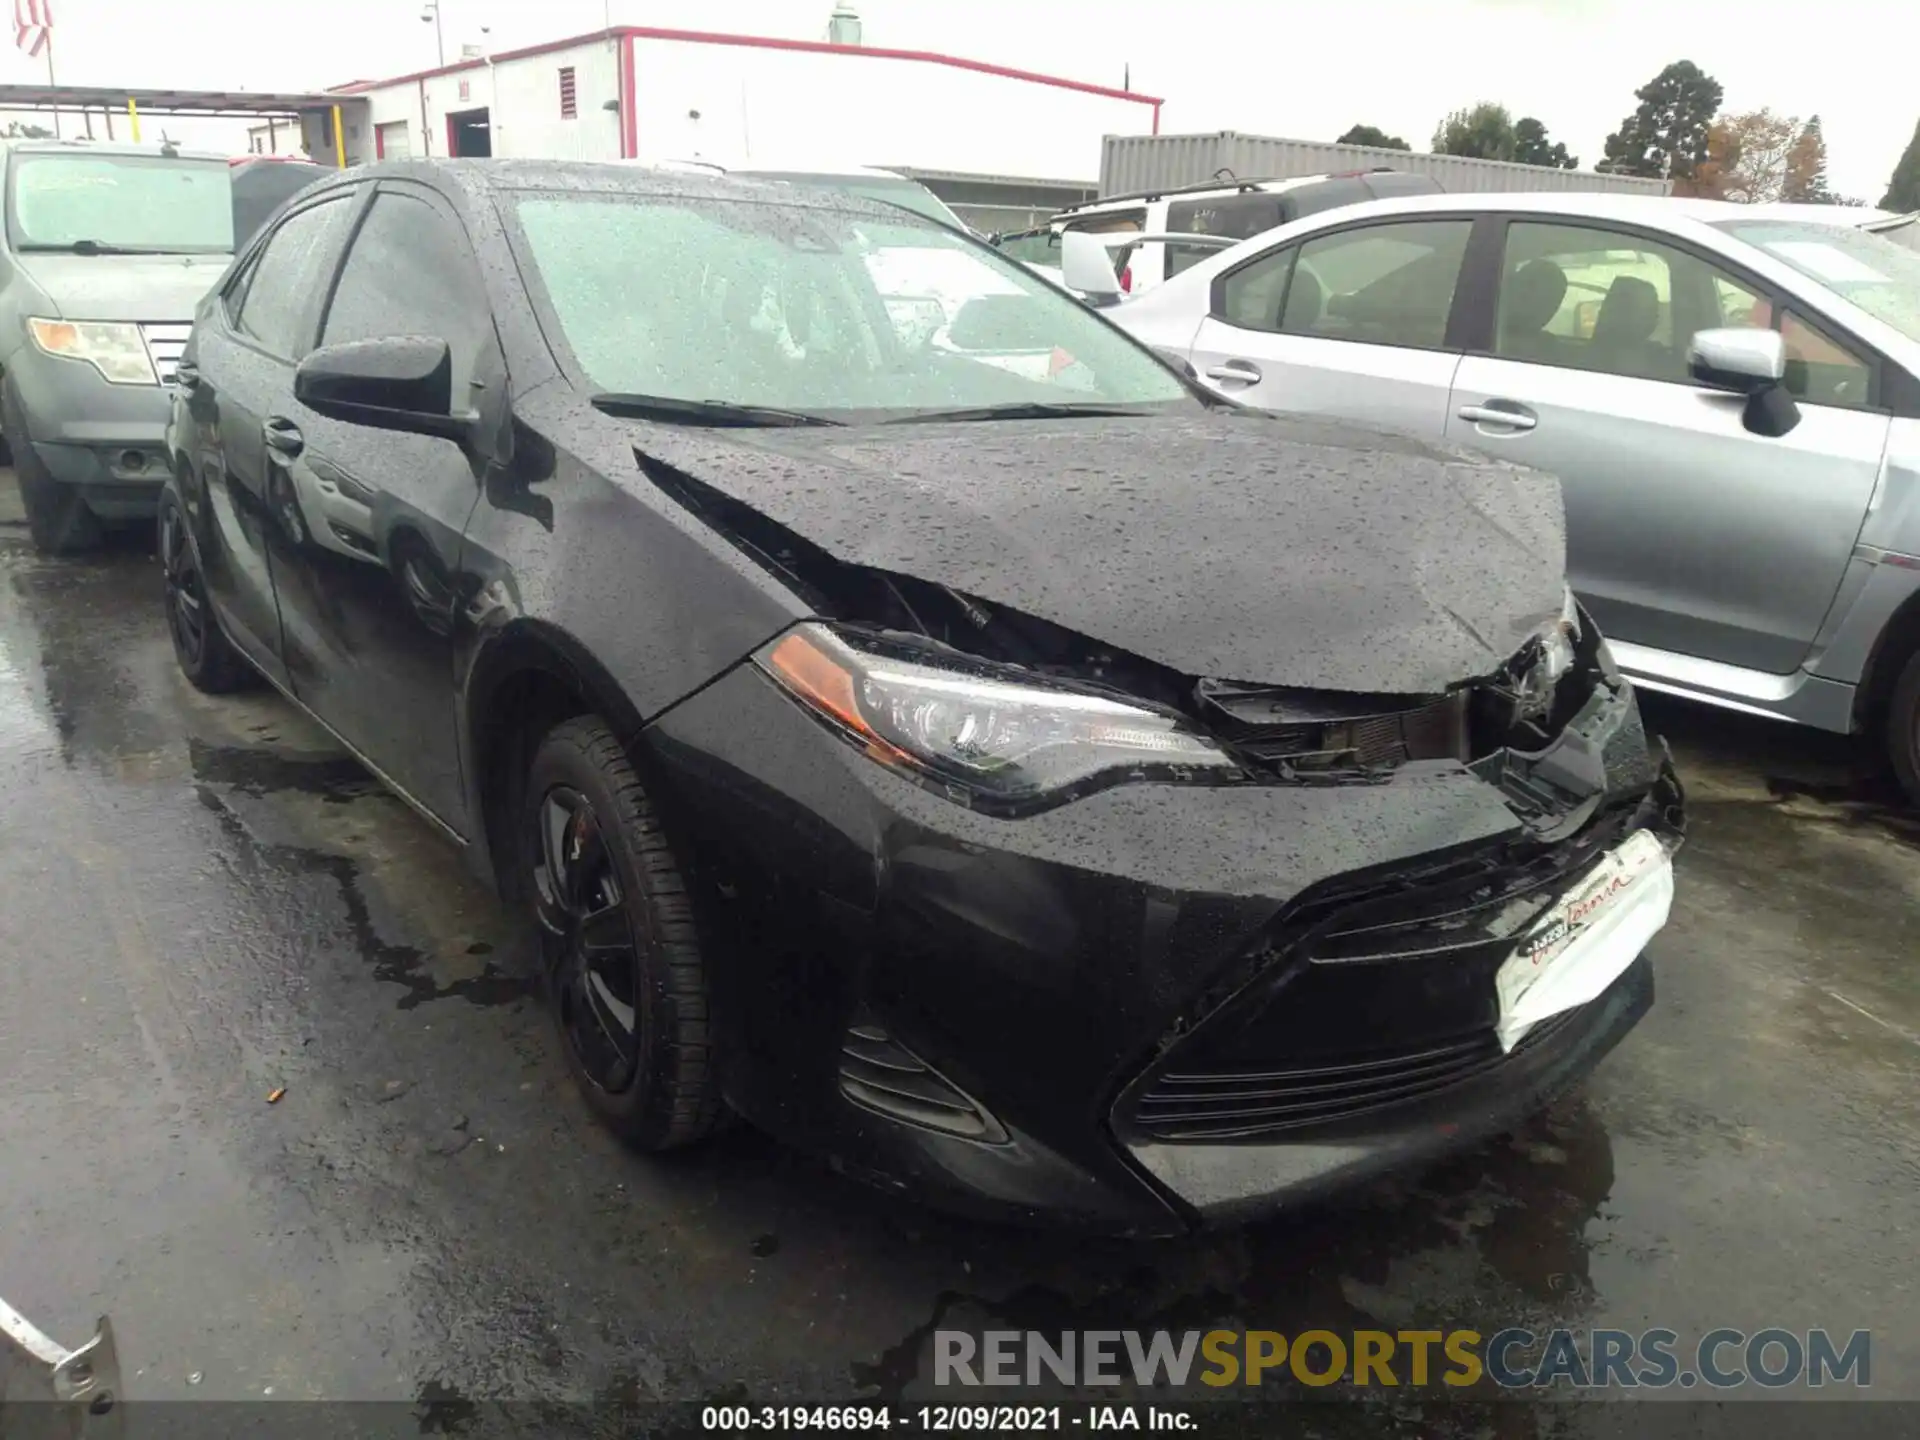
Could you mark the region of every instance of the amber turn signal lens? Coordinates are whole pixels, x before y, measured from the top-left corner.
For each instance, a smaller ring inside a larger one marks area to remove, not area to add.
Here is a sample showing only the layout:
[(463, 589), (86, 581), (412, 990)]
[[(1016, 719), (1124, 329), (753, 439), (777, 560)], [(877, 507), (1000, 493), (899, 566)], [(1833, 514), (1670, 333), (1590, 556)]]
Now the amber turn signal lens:
[(801, 631), (793, 631), (778, 642), (766, 656), (766, 666), (797, 696), (862, 738), (871, 757), (889, 763), (910, 762), (910, 756), (878, 735), (862, 714), (856, 698), (853, 673)]

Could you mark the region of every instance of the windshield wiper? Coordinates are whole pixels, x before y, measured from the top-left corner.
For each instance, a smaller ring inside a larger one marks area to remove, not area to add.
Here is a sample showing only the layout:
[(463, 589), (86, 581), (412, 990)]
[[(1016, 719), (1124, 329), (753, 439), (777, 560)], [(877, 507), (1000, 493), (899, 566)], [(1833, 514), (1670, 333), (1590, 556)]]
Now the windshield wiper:
[(609, 392), (592, 395), (590, 403), (605, 413), (626, 418), (652, 419), (672, 423), (725, 427), (835, 426), (843, 423), (821, 415), (775, 407), (630, 393)]
[(1070, 418), (1136, 416), (1154, 413), (1134, 406), (1099, 402), (1018, 402), (998, 405), (921, 412), (895, 417), (885, 423), (921, 423)]
[(24, 243), (17, 248), (24, 252), (57, 253), (72, 253), (85, 256), (98, 255), (123, 255), (163, 253), (155, 250), (138, 247), (125, 247), (91, 239), (83, 238), (71, 242), (55, 243)]

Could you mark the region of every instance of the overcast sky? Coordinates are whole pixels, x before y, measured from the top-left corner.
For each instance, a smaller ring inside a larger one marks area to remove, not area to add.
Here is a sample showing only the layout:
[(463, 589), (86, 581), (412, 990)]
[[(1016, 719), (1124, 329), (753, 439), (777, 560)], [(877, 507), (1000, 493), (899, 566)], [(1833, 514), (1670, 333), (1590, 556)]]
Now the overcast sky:
[[(1834, 189), (1876, 203), (1920, 114), (1913, 35), (1899, 17), (1912, 0), (1826, 0), (1811, 8), (1754, 0), (1164, 0), (855, 0), (869, 45), (935, 50), (1117, 85), (1130, 64), (1133, 87), (1166, 98), (1166, 131), (1233, 130), (1329, 140), (1354, 123), (1372, 123), (1423, 148), (1443, 112), (1486, 98), (1539, 118), (1591, 168), (1606, 135), (1634, 105), (1633, 91), (1673, 59), (1691, 59), (1724, 84), (1728, 111), (1762, 107), (1823, 121)], [(57, 77), (65, 83), (189, 88), (314, 89), (433, 65), (434, 27), (420, 21), (421, 0), (55, 0)], [(442, 0), (449, 55), (466, 39), (505, 49), (599, 27), (604, 21), (820, 39), (833, 0)], [(11, 48), (0, 50), (0, 81), (42, 81), (45, 68)], [(204, 130), (175, 126), (175, 138), (203, 144)], [(1098, 175), (1099, 155), (1088, 155), (1083, 175)], [(992, 124), (990, 115), (967, 115), (955, 123)]]

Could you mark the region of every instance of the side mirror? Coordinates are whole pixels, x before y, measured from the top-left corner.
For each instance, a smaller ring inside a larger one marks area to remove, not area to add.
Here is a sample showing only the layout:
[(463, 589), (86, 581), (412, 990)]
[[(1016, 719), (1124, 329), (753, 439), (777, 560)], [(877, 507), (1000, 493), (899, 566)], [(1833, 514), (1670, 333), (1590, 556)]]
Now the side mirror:
[(1062, 281), (1066, 288), (1087, 297), (1094, 303), (1117, 301), (1123, 293), (1103, 236), (1070, 230), (1061, 235)]
[(1776, 439), (1791, 432), (1802, 418), (1796, 402), (1784, 384), (1786, 357), (1783, 337), (1776, 330), (1755, 328), (1726, 328), (1696, 332), (1688, 350), (1689, 374), (1703, 384), (1746, 397), (1742, 423), (1750, 433)]
[(433, 435), (465, 442), (476, 421), (471, 414), (453, 412), (452, 365), (450, 347), (444, 339), (406, 335), (325, 346), (309, 354), (294, 373), (294, 395), (300, 403), (319, 414), (373, 428)]
[(1778, 384), (1784, 378), (1786, 360), (1783, 337), (1775, 330), (1755, 328), (1725, 328), (1696, 332), (1687, 351), (1689, 373), (1702, 384), (1747, 395)]

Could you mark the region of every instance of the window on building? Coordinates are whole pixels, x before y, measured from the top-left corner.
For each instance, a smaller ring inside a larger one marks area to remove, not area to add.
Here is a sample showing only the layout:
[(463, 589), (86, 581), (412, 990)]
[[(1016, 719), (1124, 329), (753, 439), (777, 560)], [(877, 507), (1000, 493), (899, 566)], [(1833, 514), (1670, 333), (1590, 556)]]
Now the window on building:
[(571, 119), (577, 117), (577, 91), (575, 66), (560, 67), (559, 74), (560, 112), (562, 118)]

